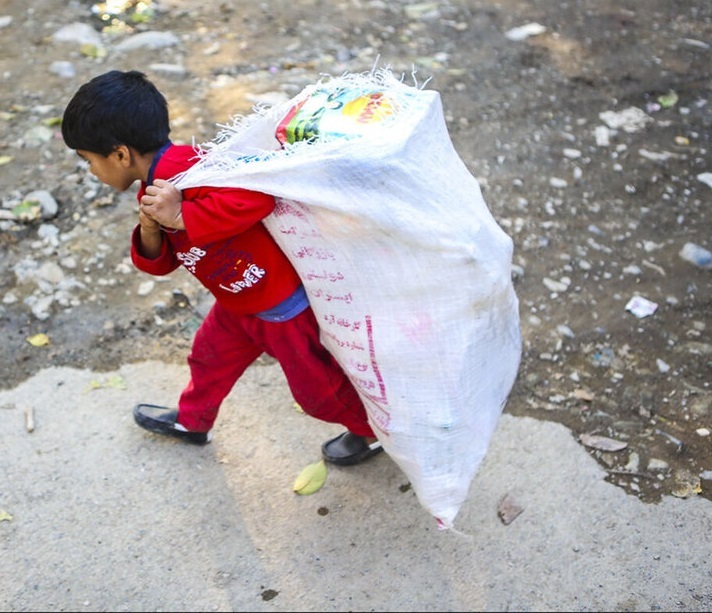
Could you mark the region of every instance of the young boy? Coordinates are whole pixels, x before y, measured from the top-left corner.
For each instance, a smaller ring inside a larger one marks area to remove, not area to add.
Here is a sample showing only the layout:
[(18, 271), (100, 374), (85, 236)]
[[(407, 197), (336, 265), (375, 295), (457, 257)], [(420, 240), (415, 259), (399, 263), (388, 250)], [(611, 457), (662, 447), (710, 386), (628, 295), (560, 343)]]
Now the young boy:
[(135, 423), (147, 430), (198, 444), (208, 444), (221, 404), (242, 374), (264, 352), (279, 361), (293, 396), (307, 414), (323, 421), (342, 424), (348, 431), (322, 444), (323, 459), (339, 465), (354, 465), (383, 451), (368, 422), (365, 407), (340, 366), (320, 342), (318, 326), (297, 273), (261, 222), (274, 209), (275, 201), (271, 195), (235, 188), (196, 187), (181, 192), (167, 180), (199, 161), (194, 147), (174, 144), (169, 140), (170, 127), (167, 100), (142, 72), (113, 70), (90, 80), (79, 88), (63, 113), (62, 132), (66, 145), (89, 163), (90, 171), (102, 182), (122, 192), (140, 180), (138, 222), (132, 236), (131, 257), (137, 268), (152, 275), (167, 275), (183, 264), (217, 299), (195, 335), (188, 361), (191, 379), (179, 398), (177, 409), (142, 403), (134, 408)]

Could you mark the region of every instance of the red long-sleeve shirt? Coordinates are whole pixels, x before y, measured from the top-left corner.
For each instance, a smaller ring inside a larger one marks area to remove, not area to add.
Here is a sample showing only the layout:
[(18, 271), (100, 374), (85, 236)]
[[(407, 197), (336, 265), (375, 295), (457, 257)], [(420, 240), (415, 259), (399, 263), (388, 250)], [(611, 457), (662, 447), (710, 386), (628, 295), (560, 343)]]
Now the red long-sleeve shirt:
[[(135, 228), (132, 238), (131, 257), (135, 266), (144, 272), (158, 276), (168, 274), (182, 264), (229, 310), (237, 314), (255, 314), (272, 308), (292, 295), (301, 283), (292, 265), (261, 222), (274, 209), (275, 201), (271, 195), (238, 188), (197, 187), (183, 190), (182, 215), (186, 230), (162, 229), (164, 239), (160, 255), (154, 259), (143, 258), (139, 253), (140, 227)], [(192, 146), (172, 145), (158, 154), (149, 173), (149, 182), (158, 179), (170, 179), (199, 161)], [(139, 201), (144, 194), (148, 183), (142, 183), (137, 196)]]

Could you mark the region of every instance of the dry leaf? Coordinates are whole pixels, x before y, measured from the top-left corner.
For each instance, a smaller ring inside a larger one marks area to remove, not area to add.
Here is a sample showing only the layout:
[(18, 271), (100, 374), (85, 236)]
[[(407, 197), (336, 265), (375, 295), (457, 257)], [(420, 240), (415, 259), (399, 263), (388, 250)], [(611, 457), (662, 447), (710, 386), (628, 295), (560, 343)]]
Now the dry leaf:
[(100, 381), (95, 379), (90, 382), (85, 389), (85, 391), (89, 391), (102, 388), (107, 388), (126, 389), (125, 383), (123, 379), (120, 375), (112, 375), (106, 380)]
[(0, 157), (0, 166), (4, 165), (12, 161), (13, 157), (11, 156), (3, 155), (1, 156)]
[(0, 521), (11, 521), (13, 518), (13, 516), (1, 509), (0, 510)]
[(27, 339), (30, 344), (36, 347), (46, 346), (50, 344), (50, 340), (48, 336), (44, 333), (40, 333), (32, 336)]
[(47, 118), (42, 121), (43, 125), (50, 127), (61, 125), (62, 119), (61, 117), (51, 117)]
[(106, 50), (103, 48), (93, 44), (89, 43), (81, 44), (80, 50), (82, 54), (87, 57), (96, 59), (106, 57)]
[(88, 391), (101, 388), (102, 384), (97, 380), (92, 380), (90, 382), (85, 389), (85, 391)]
[(121, 375), (113, 375), (109, 377), (105, 387), (110, 387), (120, 389), (126, 389), (125, 381)]
[(293, 485), (293, 491), (301, 495), (308, 495), (313, 493), (320, 489), (325, 482), (327, 475), (327, 469), (324, 460), (308, 465), (304, 468), (298, 476)]
[(677, 92), (671, 90), (668, 94), (664, 95), (660, 95), (657, 99), (663, 108), (669, 108), (675, 106), (679, 100)]
[(506, 494), (500, 501), (497, 508), (497, 513), (502, 522), (507, 526), (523, 512), (523, 507), (519, 506), (509, 494)]
[(579, 439), (581, 443), (588, 447), (611, 452), (620, 451), (627, 448), (628, 444), (625, 442), (619, 441), (603, 436), (592, 434), (584, 433), (580, 435)]

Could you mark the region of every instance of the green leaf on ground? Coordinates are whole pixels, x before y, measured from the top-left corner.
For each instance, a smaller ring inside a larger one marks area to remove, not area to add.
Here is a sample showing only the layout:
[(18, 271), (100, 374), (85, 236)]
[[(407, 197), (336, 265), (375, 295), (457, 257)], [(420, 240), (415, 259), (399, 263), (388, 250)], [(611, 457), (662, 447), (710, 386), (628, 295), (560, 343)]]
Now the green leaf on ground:
[(312, 494), (320, 489), (324, 485), (327, 475), (327, 469), (324, 460), (308, 465), (301, 471), (294, 483), (292, 490), (301, 495), (307, 495)]

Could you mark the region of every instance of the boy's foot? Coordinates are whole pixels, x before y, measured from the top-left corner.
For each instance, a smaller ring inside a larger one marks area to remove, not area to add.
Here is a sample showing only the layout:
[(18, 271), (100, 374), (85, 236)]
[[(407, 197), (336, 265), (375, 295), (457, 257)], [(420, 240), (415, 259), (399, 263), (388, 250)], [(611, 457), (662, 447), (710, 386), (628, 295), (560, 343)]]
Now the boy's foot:
[(376, 439), (371, 439), (353, 434), (349, 431), (347, 431), (334, 438), (329, 440), (322, 445), (322, 455), (325, 460), (334, 464), (343, 465), (353, 465), (364, 461), (380, 453), (383, 449), (381, 443)]
[(181, 424), (177, 422), (178, 410), (155, 405), (145, 404), (139, 404), (134, 407), (133, 413), (135, 421), (139, 426), (151, 432), (170, 436), (180, 438), (195, 444), (203, 445), (209, 443), (212, 438), (212, 432), (191, 432), (184, 428)]

